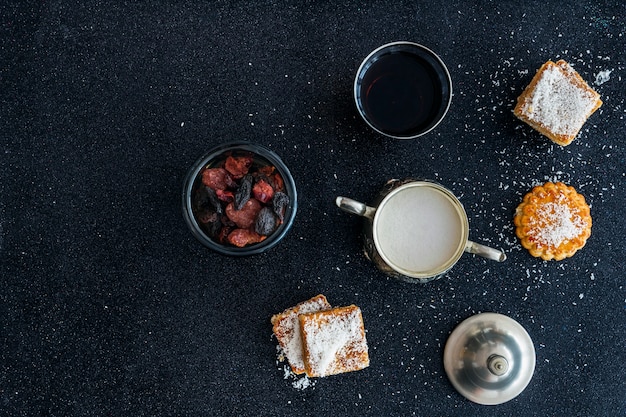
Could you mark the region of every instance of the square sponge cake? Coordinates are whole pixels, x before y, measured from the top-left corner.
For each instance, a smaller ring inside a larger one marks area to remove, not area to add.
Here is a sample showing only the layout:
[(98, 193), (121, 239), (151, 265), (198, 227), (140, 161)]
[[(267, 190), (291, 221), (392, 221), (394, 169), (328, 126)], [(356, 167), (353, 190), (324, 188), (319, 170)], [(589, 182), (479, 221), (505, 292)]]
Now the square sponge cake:
[(562, 146), (569, 145), (577, 135), (586, 121), (602, 104), (599, 94), (591, 88), (565, 60), (560, 60), (556, 63), (549, 61), (542, 65), (527, 87), (519, 97), (513, 112), (520, 119), (556, 143)]
[(304, 352), (304, 362), (308, 377), (319, 377), (360, 370), (369, 366), (368, 346), (366, 341), (363, 320), (360, 308), (354, 305), (334, 308), (328, 310), (299, 315), (300, 327)]
[(301, 332), (298, 318), (299, 314), (304, 314), (332, 308), (325, 296), (320, 294), (280, 313), (272, 316), (271, 321), (273, 327), (273, 331), (284, 354), (292, 370), (296, 374), (301, 374), (305, 372)]

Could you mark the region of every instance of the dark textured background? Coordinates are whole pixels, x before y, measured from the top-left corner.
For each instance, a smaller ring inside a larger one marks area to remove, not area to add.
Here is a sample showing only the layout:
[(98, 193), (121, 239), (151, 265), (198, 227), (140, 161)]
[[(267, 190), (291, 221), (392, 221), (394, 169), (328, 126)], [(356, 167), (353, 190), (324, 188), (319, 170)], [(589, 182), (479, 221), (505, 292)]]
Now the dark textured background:
[[(623, 1), (351, 2), (336, 5), (310, 1), (118, 2), (52, 0), (2, 2), (0, 15), (0, 416), (72, 415), (361, 416), (455, 415), (462, 416), (626, 416), (626, 277), (624, 273), (625, 135), (626, 6)], [(181, 217), (180, 196), (184, 174), (197, 157), (216, 144), (241, 138), (260, 143), (276, 151), (291, 169), (299, 191), (299, 211), (292, 229), (281, 244), (265, 254), (243, 259), (228, 258), (208, 251), (193, 239)], [(339, 193), (369, 202), (387, 178), (417, 176), (438, 180), (458, 194), (469, 214), (472, 239), (505, 249), (510, 259), (502, 265), (466, 254), (446, 278), (421, 286), (388, 279), (363, 258), (359, 237), (360, 219), (337, 210), (333, 200)], [(359, 63), (373, 48), (396, 39), (424, 43), (442, 56), (452, 75), (455, 94), (449, 115), (435, 131), (417, 140), (395, 141), (371, 132), (357, 115), (352, 100), (352, 81)], [(503, 313), (519, 321), (533, 338), (538, 361), (532, 382), (518, 398), (499, 406), (480, 406), (461, 397), (447, 380), (441, 359), (449, 333), (465, 318), (484, 311)], [(321, 292), (335, 305), (357, 304), (363, 309), (372, 366), (359, 372), (320, 379), (304, 391), (294, 388), (276, 360), (276, 342), (271, 335), (270, 315)], [(592, 206), (593, 233), (584, 250), (562, 262), (544, 262), (531, 257), (518, 243), (511, 224), (514, 209), (532, 185), (559, 179), (577, 188)], [(571, 146), (560, 148), (512, 117), (514, 101), (544, 61), (565, 58), (602, 96), (604, 103)], [(593, 85), (600, 71), (611, 71), (608, 82)]]

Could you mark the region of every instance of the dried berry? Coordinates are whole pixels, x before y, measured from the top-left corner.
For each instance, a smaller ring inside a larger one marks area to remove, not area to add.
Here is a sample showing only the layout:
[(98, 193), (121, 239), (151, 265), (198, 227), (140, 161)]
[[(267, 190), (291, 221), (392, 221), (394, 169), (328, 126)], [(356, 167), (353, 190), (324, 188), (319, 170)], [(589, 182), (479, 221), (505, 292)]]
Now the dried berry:
[(220, 218), (219, 214), (207, 207), (205, 207), (197, 211), (196, 215), (200, 223), (205, 224), (213, 222), (219, 222)]
[(225, 162), (224, 167), (235, 179), (239, 179), (248, 173), (253, 161), (252, 156), (237, 156), (239, 157), (228, 156)]
[(262, 241), (267, 237), (259, 235), (255, 232), (248, 229), (234, 229), (228, 236), (228, 242), (233, 245), (238, 247), (242, 247), (246, 246), (250, 244), (257, 243)]
[(206, 209), (197, 215), (198, 219), (209, 236), (213, 237), (217, 236), (219, 232), (222, 228), (221, 219), (221, 215), (213, 211)]
[(273, 199), (272, 204), (273, 212), (277, 215), (281, 222), (284, 221), (285, 212), (290, 200), (287, 194), (279, 191), (275, 193)]
[(224, 190), (236, 186), (235, 182), (230, 175), (225, 169), (221, 168), (210, 168), (205, 170), (202, 174), (202, 180), (203, 184), (215, 190)]
[(273, 187), (275, 191), (283, 191), (284, 189), (284, 182), (280, 174), (279, 173), (275, 173), (271, 178), (271, 182)]
[(226, 227), (234, 228), (236, 225), (233, 221), (229, 219), (227, 215), (223, 215), (221, 220), (222, 224)]
[(272, 210), (268, 207), (262, 208), (257, 217), (255, 223), (255, 230), (258, 234), (263, 235), (268, 235), (272, 233), (276, 228), (278, 224), (278, 220)]
[(215, 238), (219, 243), (224, 244), (228, 244), (228, 237), (230, 233), (234, 230), (234, 225), (232, 226), (228, 225), (224, 225), (221, 229), (219, 233)]
[(260, 203), (255, 199), (249, 199), (243, 206), (240, 210), (236, 210), (233, 203), (229, 203), (226, 208), (226, 213), (229, 219), (233, 221), (238, 227), (243, 228), (248, 228), (254, 225), (256, 218), (262, 207)]
[(200, 210), (210, 205), (209, 196), (207, 190), (208, 187), (200, 186), (193, 195), (192, 207), (194, 211)]
[(217, 199), (218, 199), (224, 202), (229, 203), (233, 201), (234, 201), (234, 195), (232, 191), (218, 190), (215, 192)]
[(269, 177), (270, 176), (274, 173), (275, 169), (275, 167), (270, 165), (266, 165), (268, 166), (265, 166), (258, 168), (258, 173), (263, 176), (265, 177)]
[(249, 199), (251, 195), (253, 178), (251, 175), (246, 175), (241, 181), (241, 183), (235, 194), (235, 206), (236, 210), (241, 210), (244, 205)]
[(257, 181), (252, 190), (254, 197), (259, 201), (263, 203), (268, 203), (272, 198), (274, 194), (274, 190), (270, 184), (263, 179)]
[(223, 212), (223, 207), (218, 198), (219, 193), (223, 192), (225, 191), (219, 190), (217, 192), (210, 188), (205, 186), (206, 187), (202, 187), (205, 189), (208, 196), (209, 203), (210, 205), (217, 213), (222, 214)]

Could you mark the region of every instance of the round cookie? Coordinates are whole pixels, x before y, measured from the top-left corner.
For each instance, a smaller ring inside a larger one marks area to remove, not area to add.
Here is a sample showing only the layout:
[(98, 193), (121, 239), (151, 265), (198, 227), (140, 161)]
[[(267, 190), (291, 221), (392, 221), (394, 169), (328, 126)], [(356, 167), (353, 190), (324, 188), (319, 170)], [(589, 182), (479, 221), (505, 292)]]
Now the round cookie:
[(521, 241), (522, 246), (528, 250), (532, 256), (539, 257), (545, 260), (559, 260), (573, 256), (575, 252), (583, 247), (591, 233), (592, 220), (590, 213), (590, 209), (582, 195), (577, 193), (575, 189), (560, 182), (555, 183), (547, 182), (543, 185), (534, 187), (531, 192), (527, 193), (516, 210), (514, 220), (516, 235)]

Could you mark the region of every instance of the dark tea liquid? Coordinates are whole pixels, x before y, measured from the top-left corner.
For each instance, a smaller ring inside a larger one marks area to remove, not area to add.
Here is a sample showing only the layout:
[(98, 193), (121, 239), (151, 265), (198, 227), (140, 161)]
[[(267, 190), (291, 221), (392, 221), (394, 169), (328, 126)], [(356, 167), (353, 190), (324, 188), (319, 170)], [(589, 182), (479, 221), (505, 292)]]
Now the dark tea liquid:
[(429, 63), (421, 57), (414, 54), (399, 51), (380, 56), (367, 70), (361, 81), (360, 88), (361, 101), (364, 114), (371, 124), (382, 132), (394, 135), (406, 135), (417, 134), (427, 130), (435, 120), (442, 104), (441, 91), (442, 87), (439, 78)]

